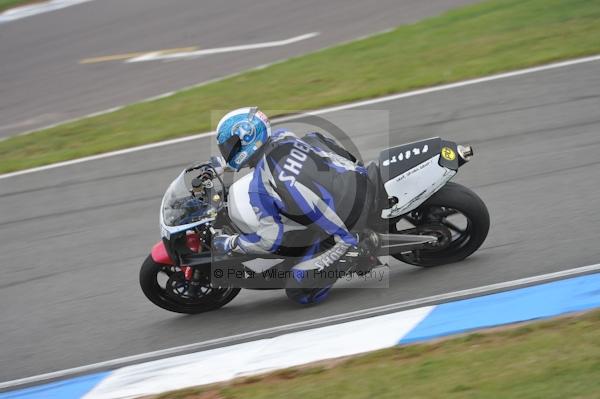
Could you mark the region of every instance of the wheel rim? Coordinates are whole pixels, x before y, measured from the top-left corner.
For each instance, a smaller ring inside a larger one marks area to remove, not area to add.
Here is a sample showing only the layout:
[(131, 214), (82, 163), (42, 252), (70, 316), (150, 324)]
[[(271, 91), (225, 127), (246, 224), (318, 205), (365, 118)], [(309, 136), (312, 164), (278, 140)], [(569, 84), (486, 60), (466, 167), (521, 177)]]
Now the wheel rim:
[(190, 306), (199, 305), (204, 305), (208, 303), (217, 303), (220, 299), (226, 297), (235, 289), (231, 287), (214, 287), (210, 284), (210, 280), (207, 275), (203, 275), (199, 281), (193, 282), (185, 279), (183, 270), (181, 268), (172, 266), (163, 266), (157, 269), (155, 279), (156, 283), (155, 287), (159, 292), (160, 296), (169, 301), (177, 304)]
[(429, 207), (412, 212), (408, 215), (402, 217), (394, 223), (389, 226), (392, 233), (406, 234), (412, 234), (433, 235), (439, 238), (443, 234), (447, 240), (443, 245), (436, 245), (426, 249), (415, 250), (397, 255), (410, 263), (416, 263), (427, 258), (449, 257), (463, 248), (470, 242), (473, 235), (473, 228), (474, 224), (468, 215), (458, 209), (449, 207), (439, 206), (429, 206)]

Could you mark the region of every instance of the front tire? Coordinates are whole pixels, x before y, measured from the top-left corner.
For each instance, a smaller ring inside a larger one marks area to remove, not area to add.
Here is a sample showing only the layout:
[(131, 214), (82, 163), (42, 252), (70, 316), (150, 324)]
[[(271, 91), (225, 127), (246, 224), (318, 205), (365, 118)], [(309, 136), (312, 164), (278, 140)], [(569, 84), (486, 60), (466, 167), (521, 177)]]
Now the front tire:
[(145, 296), (154, 304), (166, 310), (178, 313), (195, 314), (215, 310), (227, 304), (239, 294), (241, 288), (223, 287), (212, 287), (207, 279), (196, 291), (194, 295), (190, 295), (189, 283), (184, 280), (182, 269), (172, 266), (155, 263), (151, 256), (148, 256), (140, 268), (139, 280), (141, 288)]
[[(410, 231), (414, 233), (439, 235), (445, 242), (443, 246), (417, 250), (391, 255), (402, 262), (422, 267), (431, 267), (460, 261), (466, 258), (478, 250), (485, 240), (489, 231), (490, 221), (488, 210), (481, 198), (471, 190), (457, 183), (449, 182), (414, 211), (407, 215), (390, 220), (390, 233), (409, 232), (398, 228), (398, 224), (402, 219), (407, 220), (414, 226)], [(462, 217), (467, 221), (460, 227), (448, 218)]]

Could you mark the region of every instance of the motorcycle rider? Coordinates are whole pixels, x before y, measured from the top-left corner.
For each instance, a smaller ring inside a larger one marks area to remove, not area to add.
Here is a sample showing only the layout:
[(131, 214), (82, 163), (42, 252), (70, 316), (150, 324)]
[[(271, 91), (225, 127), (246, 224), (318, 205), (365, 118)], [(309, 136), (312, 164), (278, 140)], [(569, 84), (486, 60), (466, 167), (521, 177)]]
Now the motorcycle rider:
[(212, 248), (214, 254), (261, 254), (270, 253), (286, 256), (301, 257), (293, 267), (287, 293), (299, 303), (314, 303), (325, 297), (335, 279), (319, 279), (315, 273), (331, 267), (352, 247), (373, 245), (372, 235), (362, 235), (370, 238), (361, 240), (359, 233), (365, 230), (369, 213), (373, 208), (374, 188), (366, 169), (349, 153), (332, 140), (318, 133), (311, 133), (301, 139), (291, 132), (284, 130), (272, 132), (268, 117), (255, 107), (237, 109), (226, 114), (219, 122), (216, 130), (218, 146), (227, 165), (235, 172), (246, 166), (251, 168), (252, 177), (249, 188), (250, 203), (259, 221), (258, 230), (250, 234), (214, 235)]

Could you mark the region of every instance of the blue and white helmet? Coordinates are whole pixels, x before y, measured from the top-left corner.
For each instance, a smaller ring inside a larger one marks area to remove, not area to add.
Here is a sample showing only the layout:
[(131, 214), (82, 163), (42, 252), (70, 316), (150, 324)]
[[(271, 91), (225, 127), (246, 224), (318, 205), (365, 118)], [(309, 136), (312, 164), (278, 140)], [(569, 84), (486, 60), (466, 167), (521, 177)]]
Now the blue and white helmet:
[(268, 139), (271, 135), (271, 129), (268, 117), (256, 107), (248, 107), (234, 110), (226, 114), (219, 122), (216, 130), (219, 149), (226, 163), (232, 168), (237, 171), (246, 164), (251, 157)]

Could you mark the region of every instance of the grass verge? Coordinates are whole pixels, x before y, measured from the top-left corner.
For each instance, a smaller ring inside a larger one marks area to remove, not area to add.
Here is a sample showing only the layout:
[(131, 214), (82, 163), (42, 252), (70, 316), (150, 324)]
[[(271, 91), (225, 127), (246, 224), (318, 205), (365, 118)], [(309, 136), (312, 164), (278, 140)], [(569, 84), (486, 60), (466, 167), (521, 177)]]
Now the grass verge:
[(447, 12), (440, 16), (411, 25), (401, 26), (393, 31), (303, 56), (224, 80), (181, 92), (173, 96), (150, 102), (134, 104), (119, 111), (0, 141), (0, 172), (7, 172), (56, 162), (210, 130), (211, 126), (211, 110), (233, 108), (250, 104), (266, 109), (284, 109), (297, 110), (310, 109), (480, 76), (562, 59), (600, 53), (600, 0), (493, 0)]
[(0, 0), (0, 13), (9, 9), (17, 7), (45, 1), (46, 0)]
[(600, 398), (600, 310), (587, 313), (543, 322), (519, 325), (499, 330), (475, 333), (437, 342), (392, 348), (332, 363), (285, 370), (261, 376), (237, 380), (228, 384), (172, 392), (157, 397), (161, 399), (224, 399), (243, 398), (247, 399), (288, 398), (314, 399), (327, 397), (352, 399), (357, 398), (547, 398)]

